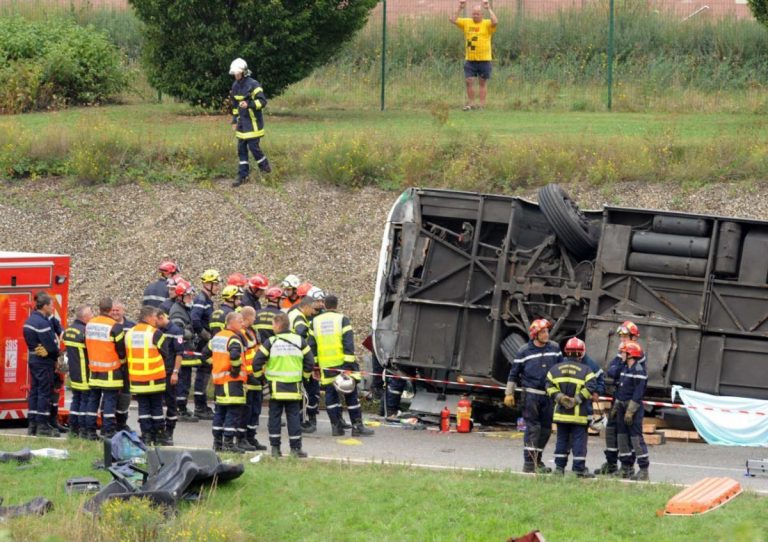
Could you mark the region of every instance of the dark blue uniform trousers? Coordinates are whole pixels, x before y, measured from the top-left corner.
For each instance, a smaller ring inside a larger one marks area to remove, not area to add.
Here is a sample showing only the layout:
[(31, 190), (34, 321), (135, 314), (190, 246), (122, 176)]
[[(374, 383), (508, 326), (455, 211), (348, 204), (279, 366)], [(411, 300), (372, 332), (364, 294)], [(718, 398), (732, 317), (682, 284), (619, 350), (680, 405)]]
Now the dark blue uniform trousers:
[(69, 425), (73, 432), (77, 432), (81, 429), (87, 428), (87, 418), (88, 406), (90, 394), (90, 390), (74, 390), (73, 388), (70, 408)]
[(287, 427), (289, 438), (290, 448), (298, 450), (302, 448), (302, 436), (300, 415), (302, 404), (302, 400), (277, 400), (270, 398), (268, 428), (270, 445), (279, 448), (281, 443), (281, 420), (283, 409), (286, 414)]
[(169, 369), (166, 367), (167, 376), (166, 379), (166, 388), (163, 394), (163, 400), (165, 404), (165, 428), (169, 433), (173, 433), (178, 419), (178, 412), (176, 400), (177, 393), (176, 386), (171, 384), (171, 379), (173, 368)]
[(626, 411), (626, 402), (620, 401), (618, 406), (617, 425), (618, 457), (623, 467), (633, 467), (636, 458), (639, 467), (644, 469), (649, 467), (649, 456), (647, 447), (644, 440), (642, 429), (642, 425), (644, 414), (642, 406), (635, 412), (630, 425), (626, 424), (624, 420), (624, 415)]
[(31, 378), (31, 382), (28, 399), (28, 418), (31, 423), (35, 423), (39, 425), (46, 425), (50, 423), (51, 396), (53, 391), (54, 371), (54, 366), (52, 362), (47, 361), (30, 361), (29, 366)]
[(98, 412), (100, 403), (102, 408), (102, 435), (109, 435), (115, 433), (116, 419), (116, 412), (119, 388), (106, 388), (92, 387), (90, 394), (88, 406), (88, 420), (87, 429), (91, 430), (96, 430)]
[(164, 392), (156, 392), (154, 393), (137, 394), (138, 409), (139, 417), (139, 424), (142, 435), (146, 437), (152, 434), (164, 429), (165, 421), (163, 413), (163, 402)]
[(306, 409), (307, 415), (316, 415), (319, 410), (320, 386), (319, 381), (312, 377), (303, 381), (304, 386), (307, 396), (307, 404)]
[(261, 390), (248, 390), (246, 397), (246, 404), (243, 410), (243, 416), (238, 431), (238, 436), (243, 437), (254, 437), (257, 433), (259, 423), (259, 419), (262, 409), (263, 395)]
[(605, 448), (604, 453), (607, 463), (614, 465), (618, 464), (617, 422), (616, 417), (611, 417), (610, 412), (606, 412), (607, 416), (605, 435)]
[(207, 388), (211, 373), (211, 365), (204, 363), (199, 366), (182, 366), (180, 370), (178, 383), (176, 387), (176, 398), (177, 406), (179, 411), (187, 411), (187, 406), (189, 393), (192, 382), (192, 370), (196, 369), (194, 384), (194, 406), (195, 410), (204, 410), (207, 406)]
[(362, 414), (357, 389), (355, 387), (352, 392), (348, 394), (340, 394), (333, 384), (328, 384), (324, 387), (325, 391), (326, 410), (333, 425), (339, 425), (342, 421), (342, 409), (341, 398), (344, 397), (349, 413), (351, 423), (354, 424), (362, 423)]
[(586, 467), (587, 445), (587, 426), (567, 423), (558, 423), (555, 451), (554, 457), (556, 466), (564, 469), (567, 464), (569, 453), (573, 452), (573, 472), (584, 472)]
[(526, 425), (524, 436), (524, 445), (523, 452), (525, 464), (539, 465), (543, 463), (541, 457), (544, 449), (551, 435), (551, 429), (553, 421), (553, 404), (549, 397), (524, 391), (523, 410), (523, 415)]
[(225, 404), (215, 403), (214, 414), (212, 424), (212, 430), (215, 441), (224, 437), (236, 437), (243, 417), (243, 411), (246, 405), (240, 404)]
[(241, 177), (248, 177), (250, 170), (248, 156), (248, 150), (252, 153), (260, 170), (264, 171), (268, 169), (268, 162), (265, 155), (260, 148), (260, 138), (252, 138), (248, 139), (238, 139), (238, 146), (239, 168), (238, 175)]

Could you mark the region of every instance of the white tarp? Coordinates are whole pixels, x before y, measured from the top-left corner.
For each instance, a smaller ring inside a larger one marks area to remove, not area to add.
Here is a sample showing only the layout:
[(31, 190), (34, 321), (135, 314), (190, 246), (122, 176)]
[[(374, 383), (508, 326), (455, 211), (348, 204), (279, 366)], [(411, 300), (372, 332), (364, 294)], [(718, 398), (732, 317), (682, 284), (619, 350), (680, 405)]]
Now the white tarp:
[(710, 444), (734, 446), (761, 446), (768, 447), (768, 401), (736, 397), (720, 396), (715, 396), (685, 389), (679, 386), (673, 386), (672, 395), (673, 401), (677, 393), (686, 406), (695, 407), (686, 409), (700, 435)]

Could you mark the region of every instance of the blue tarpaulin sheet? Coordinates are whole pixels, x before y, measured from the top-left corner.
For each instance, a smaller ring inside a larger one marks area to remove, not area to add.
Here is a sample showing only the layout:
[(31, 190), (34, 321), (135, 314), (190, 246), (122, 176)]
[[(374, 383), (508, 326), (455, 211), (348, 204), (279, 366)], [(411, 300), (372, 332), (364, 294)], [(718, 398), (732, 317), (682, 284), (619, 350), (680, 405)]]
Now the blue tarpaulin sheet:
[(715, 396), (686, 389), (679, 386), (674, 386), (672, 392), (673, 401), (677, 394), (688, 408), (687, 411), (699, 434), (710, 444), (734, 446), (759, 446), (768, 447), (768, 401), (736, 397), (722, 396)]

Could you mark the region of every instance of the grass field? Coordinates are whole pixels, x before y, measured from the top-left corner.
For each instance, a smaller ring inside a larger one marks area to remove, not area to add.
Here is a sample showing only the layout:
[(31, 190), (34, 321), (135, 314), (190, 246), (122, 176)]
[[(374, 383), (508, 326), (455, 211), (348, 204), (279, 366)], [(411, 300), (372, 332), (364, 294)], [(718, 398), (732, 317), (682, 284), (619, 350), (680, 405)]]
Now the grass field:
[(106, 472), (92, 470), (91, 463), (100, 456), (98, 444), (67, 441), (32, 441), (0, 436), (0, 450), (15, 450), (25, 446), (53, 446), (69, 448), (71, 456), (69, 460), (34, 459), (30, 465), (0, 464), (0, 494), (7, 504), (16, 504), (41, 495), (53, 500), (56, 509), (45, 518), (17, 518), (0, 527), (0, 540), (198, 540), (217, 541), (240, 540), (288, 541), (502, 541), (538, 528), (552, 541), (630, 540), (649, 541), (735, 540), (753, 542), (768, 540), (765, 518), (765, 498), (746, 493), (721, 509), (697, 518), (657, 517), (656, 513), (680, 488), (664, 485), (641, 485), (607, 481), (582, 481), (568, 476), (531, 478), (511, 473), (430, 471), (403, 466), (331, 464), (312, 461), (264, 459), (256, 465), (247, 463), (244, 477), (211, 491), (201, 504), (182, 504), (178, 515), (167, 520), (141, 504), (108, 509), (99, 521), (79, 511), (83, 498), (67, 496), (62, 488), (69, 477), (92, 475), (107, 482)]

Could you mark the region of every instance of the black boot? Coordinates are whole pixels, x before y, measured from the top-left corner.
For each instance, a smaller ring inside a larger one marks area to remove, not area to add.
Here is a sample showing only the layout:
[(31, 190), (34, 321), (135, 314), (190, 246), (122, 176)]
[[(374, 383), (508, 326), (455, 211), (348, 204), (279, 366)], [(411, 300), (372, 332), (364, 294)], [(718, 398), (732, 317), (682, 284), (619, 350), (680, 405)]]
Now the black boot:
[(636, 481), (649, 481), (649, 472), (647, 467), (645, 468), (641, 468), (634, 474), (630, 477), (631, 480)]
[(72, 423), (74, 424), (70, 424), (69, 431), (69, 436), (73, 437), (74, 438), (80, 438), (81, 436), (81, 429), (79, 425)]
[(37, 432), (37, 425), (36, 421), (32, 421), (30, 420), (28, 424), (27, 435), (31, 436), (35, 436)]
[(271, 449), (271, 457), (276, 458), (282, 457), (282, 454), (279, 446), (272, 446)]
[(601, 475), (612, 475), (618, 471), (618, 467), (616, 463), (605, 462), (600, 468), (594, 470), (594, 474)]
[(239, 447), (235, 441), (235, 436), (228, 436), (224, 435), (222, 443), (222, 451), (225, 452), (240, 454), (243, 454), (245, 451)]
[(238, 187), (246, 183), (248, 179), (248, 177), (238, 176), (238, 178), (232, 183), (232, 187)]
[(352, 425), (351, 434), (353, 437), (358, 436), (371, 436), (376, 432), (371, 429), (366, 427), (362, 422), (359, 422)]
[(308, 456), (309, 455), (300, 448), (296, 448), (298, 449), (291, 449), (289, 454), (293, 457), (300, 458), (307, 458)]
[(85, 429), (85, 433), (83, 437), (85, 439), (91, 441), (96, 441), (100, 440), (100, 438), (96, 430), (97, 429)]
[(185, 408), (181, 410), (179, 410), (178, 421), (185, 423), (195, 423), (200, 420), (192, 413)]
[(623, 479), (631, 479), (634, 474), (634, 467), (630, 465), (622, 465), (620, 469), (614, 475), (622, 478)]
[(337, 424), (332, 424), (332, 436), (336, 437), (337, 436), (345, 436), (345, 430), (342, 424), (340, 423), (335, 423)]
[(173, 440), (168, 435), (164, 429), (159, 429), (154, 435), (154, 439), (155, 445), (160, 446), (173, 446)]
[(210, 408), (206, 407), (202, 408), (198, 408), (196, 407), (194, 411), (194, 416), (200, 420), (213, 420), (213, 412)]
[(153, 446), (155, 442), (155, 438), (153, 433), (149, 433), (145, 434), (142, 434), (140, 438), (141, 438), (142, 442), (148, 447)]
[(256, 446), (251, 445), (245, 437), (238, 436), (236, 439), (236, 446), (240, 449), (245, 452), (252, 452), (257, 450)]
[(37, 425), (36, 436), (41, 437), (57, 438), (60, 437), (59, 431), (54, 427), (49, 424)]
[(574, 471), (575, 475), (580, 478), (590, 479), (591, 478), (595, 478), (595, 475), (587, 469), (584, 469), (584, 470), (577, 471), (579, 470)]
[(342, 416), (340, 423), (342, 428), (346, 430), (347, 429), (352, 429), (352, 424), (346, 422)]
[(174, 428), (166, 428), (165, 433), (165, 441), (167, 442), (166, 446), (174, 446), (173, 435), (174, 437)]
[(213, 444), (213, 450), (219, 452), (223, 450), (223, 437), (220, 435), (214, 435)]
[(255, 448), (255, 450), (259, 451), (263, 451), (267, 449), (267, 447), (259, 443), (255, 435), (249, 435), (246, 437), (248, 443)]
[(302, 429), (302, 433), (309, 434), (316, 432), (317, 428), (316, 414), (308, 414), (307, 419), (303, 422), (301, 427)]
[(267, 174), (271, 172), (272, 170), (270, 165), (268, 159), (265, 158), (262, 162), (258, 164), (258, 166), (261, 172)]

